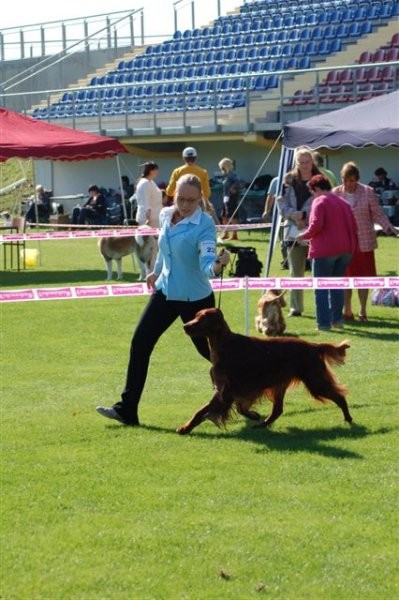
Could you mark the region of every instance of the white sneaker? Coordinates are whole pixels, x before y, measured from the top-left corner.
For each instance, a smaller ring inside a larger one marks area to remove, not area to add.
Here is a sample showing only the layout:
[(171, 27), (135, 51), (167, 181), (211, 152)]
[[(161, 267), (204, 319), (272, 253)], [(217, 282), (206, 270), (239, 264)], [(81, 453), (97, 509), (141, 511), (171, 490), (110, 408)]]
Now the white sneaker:
[(109, 408), (101, 406), (97, 406), (96, 409), (97, 412), (104, 417), (118, 421), (122, 423), (124, 423), (124, 421), (122, 417), (113, 407), (109, 407)]

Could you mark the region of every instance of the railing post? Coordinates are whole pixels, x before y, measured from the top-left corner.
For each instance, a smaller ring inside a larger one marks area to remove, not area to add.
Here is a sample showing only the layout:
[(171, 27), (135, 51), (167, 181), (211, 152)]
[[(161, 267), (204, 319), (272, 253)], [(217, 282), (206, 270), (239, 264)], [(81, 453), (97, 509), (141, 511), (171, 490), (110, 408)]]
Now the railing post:
[(107, 35), (107, 47), (110, 48), (111, 48), (112, 40), (111, 35), (110, 20), (108, 16), (107, 16), (106, 20), (106, 24), (107, 30), (106, 29)]
[(0, 60), (4, 61), (5, 60), (4, 43), (4, 38), (2, 33), (0, 31)]
[(45, 56), (46, 51), (45, 44), (45, 32), (43, 26), (41, 26), (40, 29), (41, 48), (41, 56)]
[(24, 34), (23, 30), (20, 30), (20, 51), (22, 60), (24, 58), (25, 58), (24, 38)]
[(196, 29), (195, 28), (195, 5), (194, 0), (192, 0), (191, 4), (191, 8), (192, 24), (192, 30)]
[(62, 37), (62, 47), (64, 51), (67, 47), (67, 42), (66, 27), (64, 22), (63, 21), (61, 25)]
[(134, 24), (132, 15), (130, 15), (129, 20), (130, 38), (130, 44), (133, 49), (135, 45), (134, 32)]

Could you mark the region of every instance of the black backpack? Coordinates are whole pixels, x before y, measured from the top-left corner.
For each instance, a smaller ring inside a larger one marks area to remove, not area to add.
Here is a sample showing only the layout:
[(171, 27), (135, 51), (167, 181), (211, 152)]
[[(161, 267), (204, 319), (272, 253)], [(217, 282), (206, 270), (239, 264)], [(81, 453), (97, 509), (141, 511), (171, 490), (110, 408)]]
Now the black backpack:
[[(253, 277), (259, 277), (263, 266), (261, 261), (259, 261), (255, 248), (251, 247), (241, 247), (236, 249), (237, 259), (233, 265), (231, 274), (237, 277), (242, 277), (246, 276)], [(235, 271), (233, 270), (235, 265)]]

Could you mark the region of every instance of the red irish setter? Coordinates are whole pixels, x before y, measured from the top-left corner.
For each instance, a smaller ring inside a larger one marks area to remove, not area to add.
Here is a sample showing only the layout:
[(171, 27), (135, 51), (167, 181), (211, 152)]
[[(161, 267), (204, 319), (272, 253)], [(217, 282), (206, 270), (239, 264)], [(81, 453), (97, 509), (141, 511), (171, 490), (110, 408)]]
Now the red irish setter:
[[(207, 418), (219, 426), (225, 424), (234, 408), (242, 416), (259, 421), (256, 427), (265, 427), (270, 425), (282, 414), (284, 397), (287, 388), (302, 381), (312, 396), (319, 401), (332, 400), (342, 411), (346, 422), (352, 422), (345, 396), (346, 389), (338, 383), (333, 373), (328, 369), (327, 364), (343, 364), (349, 343), (311, 343), (304, 340), (289, 337), (267, 339), (242, 335), (232, 332), (218, 308), (199, 310), (194, 319), (184, 325), (185, 332), (191, 336), (207, 336), (211, 354), (212, 367), (210, 372), (215, 391), (211, 400), (196, 412), (192, 418), (176, 431), (181, 434), (187, 434)], [(263, 422), (260, 415), (251, 409), (252, 405), (260, 401), (264, 396), (273, 402), (272, 412)]]

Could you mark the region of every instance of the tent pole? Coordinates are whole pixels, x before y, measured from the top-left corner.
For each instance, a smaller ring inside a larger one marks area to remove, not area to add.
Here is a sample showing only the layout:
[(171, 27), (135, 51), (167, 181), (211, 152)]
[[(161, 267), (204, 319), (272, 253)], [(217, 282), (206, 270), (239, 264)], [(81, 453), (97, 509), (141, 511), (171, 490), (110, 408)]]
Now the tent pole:
[(128, 225), (128, 217), (126, 208), (124, 195), (122, 178), (120, 164), (119, 157), (120, 156), (116, 155), (116, 162), (117, 166), (120, 185), (122, 206), (123, 216), (124, 221), (123, 222), (124, 225)]
[[(38, 222), (39, 222), (38, 207), (36, 201), (36, 177), (35, 164), (33, 160), (33, 170), (32, 168), (33, 176), (33, 181), (34, 197), (35, 219), (35, 226), (36, 230), (39, 227)], [(39, 239), (38, 242), (39, 264), (40, 268), (42, 265), (41, 245), (41, 241)]]
[(281, 218), (277, 203), (277, 197), (281, 195), (284, 177), (291, 167), (293, 158), (294, 151), (283, 146), (279, 166), (278, 177), (275, 200), (273, 210), (272, 226), (265, 268), (265, 276), (268, 277), (269, 275), (270, 268), (273, 255), (273, 251), (278, 237), (278, 233), (281, 223)]

